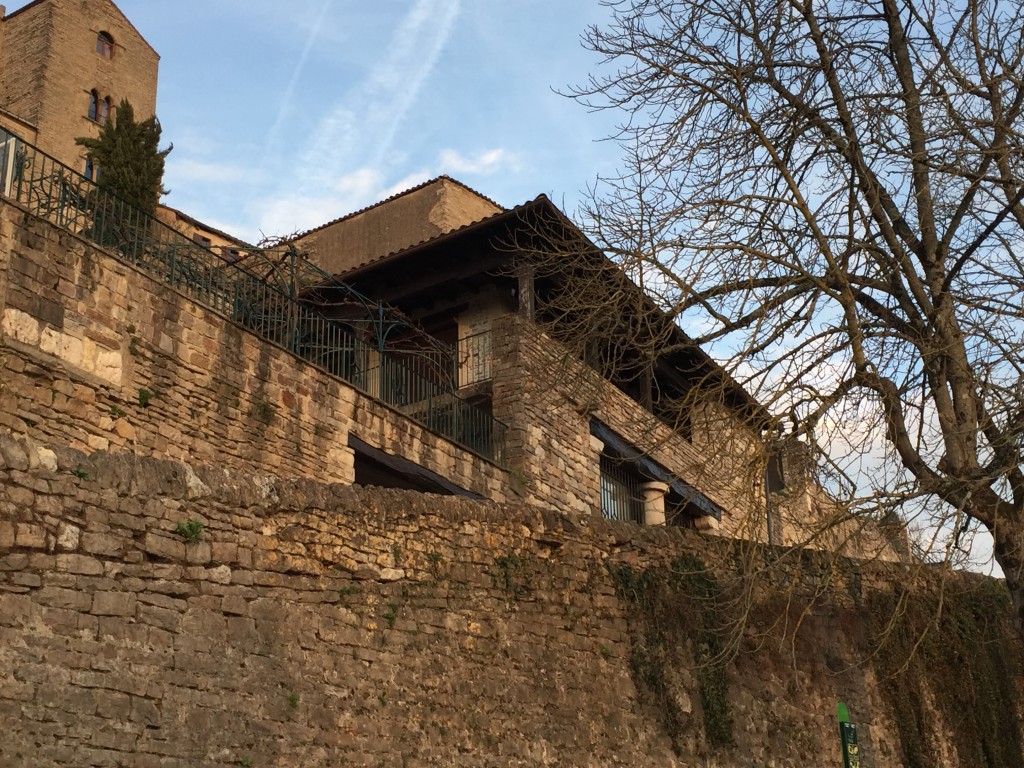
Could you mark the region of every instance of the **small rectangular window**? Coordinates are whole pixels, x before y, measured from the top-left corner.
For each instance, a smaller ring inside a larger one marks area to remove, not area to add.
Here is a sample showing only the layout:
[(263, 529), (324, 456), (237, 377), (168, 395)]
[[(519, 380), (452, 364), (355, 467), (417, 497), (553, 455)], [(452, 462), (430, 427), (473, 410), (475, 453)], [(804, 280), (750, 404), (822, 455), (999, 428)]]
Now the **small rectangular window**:
[(629, 464), (611, 457), (603, 453), (600, 458), (601, 506), (602, 515), (607, 519), (642, 523), (644, 519), (644, 511), (643, 496), (641, 488), (642, 478)]
[(111, 35), (106, 32), (100, 32), (97, 37), (96, 46), (96, 53), (106, 59), (112, 58), (114, 45), (114, 41)]
[(198, 233), (194, 233), (192, 238), (195, 243), (200, 245), (206, 248), (210, 248), (212, 244), (212, 240), (209, 238)]

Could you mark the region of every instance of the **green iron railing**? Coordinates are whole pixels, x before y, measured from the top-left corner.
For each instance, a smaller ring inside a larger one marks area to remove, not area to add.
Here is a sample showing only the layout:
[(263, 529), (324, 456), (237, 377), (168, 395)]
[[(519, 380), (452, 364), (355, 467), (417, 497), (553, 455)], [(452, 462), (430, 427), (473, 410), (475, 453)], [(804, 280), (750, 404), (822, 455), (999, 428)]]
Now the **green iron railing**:
[[(380, 305), (298, 257), (294, 249), (272, 250), (244, 247), (242, 259), (229, 260), (134, 207), (14, 135), (0, 128), (0, 194), (25, 206), (30, 212), (92, 241), (166, 285), (175, 288), (256, 334), (391, 406), (428, 429), (489, 460), (502, 464), (506, 426), (481, 407), (460, 399), (454, 392), (459, 378), (455, 351), (416, 330), (397, 313)], [(342, 289), (343, 301), (328, 306), (317, 303), (318, 288)]]

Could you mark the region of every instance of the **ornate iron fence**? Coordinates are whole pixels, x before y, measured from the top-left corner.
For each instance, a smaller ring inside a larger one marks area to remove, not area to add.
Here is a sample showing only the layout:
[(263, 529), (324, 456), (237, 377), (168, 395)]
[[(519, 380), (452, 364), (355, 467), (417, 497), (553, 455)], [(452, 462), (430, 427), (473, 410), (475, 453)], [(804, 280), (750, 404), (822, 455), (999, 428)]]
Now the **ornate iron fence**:
[[(31, 212), (92, 241), (166, 285), (175, 288), (256, 334), (399, 410), (428, 429), (489, 460), (502, 464), (506, 427), (486, 411), (457, 397), (455, 391), (457, 376), (455, 351), (418, 331), (398, 313), (363, 296), (329, 274), (299, 258), (293, 249), (273, 250), (248, 247), (234, 249), (231, 258), (225, 258), (134, 207), (0, 127), (0, 195), (19, 202)], [(319, 288), (342, 289), (343, 301), (329, 305), (318, 303)], [(406, 339), (405, 344), (388, 339)]]

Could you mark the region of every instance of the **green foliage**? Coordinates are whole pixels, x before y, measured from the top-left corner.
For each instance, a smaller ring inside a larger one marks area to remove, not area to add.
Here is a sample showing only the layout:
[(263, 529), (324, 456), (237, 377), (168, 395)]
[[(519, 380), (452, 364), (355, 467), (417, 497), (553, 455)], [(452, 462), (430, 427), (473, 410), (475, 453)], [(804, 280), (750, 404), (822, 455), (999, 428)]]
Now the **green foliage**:
[(293, 710), (297, 709), (299, 704), (300, 698), (298, 694), (294, 692), (291, 692), (288, 697), (288, 703), (289, 709)]
[(274, 405), (265, 401), (261, 401), (254, 404), (252, 411), (252, 415), (263, 424), (269, 425), (274, 421), (276, 414), (276, 409)]
[(200, 541), (204, 527), (200, 521), (191, 518), (184, 521), (179, 521), (176, 526), (175, 532), (183, 537), (187, 543), (193, 544)]
[(160, 150), (161, 126), (155, 116), (139, 122), (135, 118), (133, 108), (127, 99), (123, 99), (112, 116), (102, 127), (98, 137), (78, 137), (75, 142), (86, 149), (86, 154), (100, 170), (97, 182), (100, 188), (112, 193), (126, 202), (150, 214), (155, 211), (161, 195), (166, 193), (162, 185), (165, 159), (174, 145)]
[(395, 622), (397, 618), (397, 605), (390, 603), (387, 610), (383, 615), (383, 617), (388, 624), (389, 628), (393, 628)]
[(80, 468), (75, 468), (71, 473), (77, 478), (81, 480), (89, 480), (89, 472)]
[(339, 597), (343, 599), (347, 597), (358, 593), (359, 589), (358, 585), (352, 584), (340, 588), (337, 590)]
[(143, 407), (148, 407), (149, 404), (154, 395), (153, 392), (145, 388), (140, 388), (138, 391), (138, 404)]
[(876, 592), (869, 597), (868, 607), (882, 691), (894, 713), (906, 768), (923, 768), (934, 765), (939, 747), (934, 741), (932, 718), (927, 713), (923, 703), (931, 698), (940, 712), (962, 768), (1016, 768), (1024, 751), (1020, 724), (1008, 702), (1018, 701), (1015, 679), (1021, 673), (1019, 649), (1010, 622), (1013, 607), (1004, 583), (977, 577), (966, 590), (960, 581), (955, 588), (947, 585), (945, 595), (937, 589), (923, 593)]
[(686, 666), (685, 649), (690, 644), (701, 697), (705, 734), (711, 746), (724, 747), (734, 744), (723, 641), (720, 586), (701, 560), (692, 556), (683, 556), (673, 561), (669, 569), (651, 569), (638, 574), (629, 567), (609, 564), (608, 568), (619, 596), (636, 610), (635, 632), (630, 662), (635, 679), (649, 692), (677, 751), (681, 749), (681, 737), (686, 719), (668, 682), (667, 668), (678, 665)]
[(517, 555), (513, 553), (495, 558), (495, 562), (499, 570), (496, 582), (513, 600), (518, 600), (531, 590), (530, 580), (524, 571), (524, 560)]

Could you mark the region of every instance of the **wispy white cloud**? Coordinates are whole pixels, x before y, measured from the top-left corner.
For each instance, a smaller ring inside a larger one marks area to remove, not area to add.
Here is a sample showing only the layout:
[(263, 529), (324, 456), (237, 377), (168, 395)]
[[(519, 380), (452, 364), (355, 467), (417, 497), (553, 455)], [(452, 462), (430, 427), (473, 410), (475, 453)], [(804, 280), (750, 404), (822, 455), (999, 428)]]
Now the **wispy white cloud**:
[(368, 75), (351, 96), (334, 106), (314, 130), (301, 164), (306, 184), (323, 185), (346, 173), (356, 164), (379, 168), (389, 160), (397, 130), (410, 110), (440, 57), (449, 39), (460, 10), (460, 0), (418, 0), (399, 24), (387, 46), (385, 57), (372, 66)]
[(273, 149), (285, 119), (291, 112), (294, 92), (304, 70), (311, 51), (318, 39), (333, 0), (324, 0), (320, 11), (307, 38), (302, 52), (295, 66), (280, 102), (280, 106), (276, 117), (267, 136), (263, 154), (269, 155)]
[(464, 155), (453, 149), (445, 149), (441, 151), (439, 159), (440, 172), (454, 174), (489, 175), (506, 168), (514, 167), (518, 164), (514, 156), (506, 150), (501, 148), (494, 148), (481, 151), (473, 155)]
[(418, 171), (408, 174), (403, 178), (385, 188), (374, 202), (385, 199), (424, 183), (437, 174), (432, 174), (425, 171)]
[(345, 214), (355, 211), (389, 195), (384, 176), (380, 171), (369, 168), (361, 168), (336, 179), (334, 183), (317, 191), (299, 191), (295, 193), (264, 200), (254, 206), (255, 218), (260, 222), (258, 235), (284, 235), (313, 228)]
[[(394, 138), (443, 52), (460, 11), (461, 0), (418, 0), (401, 20), (383, 51), (383, 59), (372, 64), (363, 82), (325, 113), (315, 126), (298, 161), (252, 210), (263, 232), (281, 233), (310, 228), (428, 179), (426, 170), (407, 175), (398, 182), (387, 183), (397, 160), (393, 155)], [(306, 58), (320, 29), (314, 27), (306, 44)], [(289, 94), (302, 71), (298, 66), (289, 86)], [(323, 25), (324, 10), (318, 27)]]
[(233, 184), (252, 181), (259, 175), (254, 169), (229, 163), (211, 162), (192, 159), (175, 159), (172, 154), (167, 162), (165, 181), (167, 185), (172, 186), (183, 183), (200, 183), (209, 185), (224, 184)]

